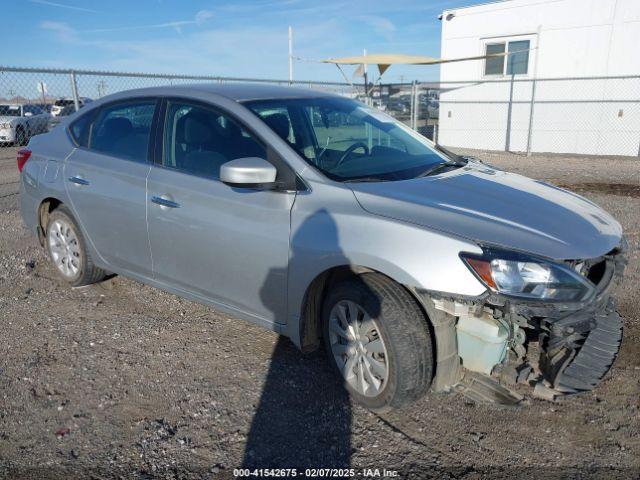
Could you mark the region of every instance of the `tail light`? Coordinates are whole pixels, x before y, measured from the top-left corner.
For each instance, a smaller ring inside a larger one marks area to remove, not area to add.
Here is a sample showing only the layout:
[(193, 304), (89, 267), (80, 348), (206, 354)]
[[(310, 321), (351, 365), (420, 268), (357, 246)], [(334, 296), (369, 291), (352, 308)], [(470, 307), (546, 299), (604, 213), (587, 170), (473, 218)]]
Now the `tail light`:
[(24, 167), (24, 166), (30, 157), (32, 152), (28, 149), (22, 149), (18, 151), (17, 156), (17, 163), (18, 169), (21, 173)]

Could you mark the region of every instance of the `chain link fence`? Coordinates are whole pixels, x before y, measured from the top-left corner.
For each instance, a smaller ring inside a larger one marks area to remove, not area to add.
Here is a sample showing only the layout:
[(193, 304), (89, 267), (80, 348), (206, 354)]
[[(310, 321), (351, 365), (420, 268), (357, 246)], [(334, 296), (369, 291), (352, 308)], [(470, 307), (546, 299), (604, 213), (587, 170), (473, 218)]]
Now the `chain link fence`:
[(530, 153), (581, 154), (603, 156), (640, 156), (640, 76), (621, 77), (597, 77), (520, 79), (516, 77), (494, 80), (439, 83), (438, 142), (445, 146), (483, 150)]
[[(368, 103), (385, 111), (445, 147), (495, 151), (601, 155), (640, 156), (640, 76), (526, 79), (515, 77), (454, 82), (420, 82), (375, 85), (369, 92)], [(365, 99), (365, 90), (361, 84), (263, 79), (108, 72), (52, 69), (35, 69), (0, 67), (0, 118), (3, 113), (29, 115), (28, 109), (15, 110), (15, 106), (32, 105), (31, 117), (41, 108), (48, 115), (58, 116), (73, 112), (87, 102), (118, 91), (144, 87), (193, 83), (228, 83), (241, 82), (296, 86), (334, 93), (352, 98)], [(0, 122), (0, 142), (12, 142), (18, 138), (4, 134), (1, 127), (6, 122)]]
[(362, 87), (336, 82), (293, 81), (272, 79), (238, 78), (230, 77), (132, 73), (55, 69), (17, 68), (0, 66), (0, 102), (19, 104), (52, 104), (61, 99), (73, 100), (76, 95), (80, 99), (97, 99), (109, 94), (131, 89), (169, 85), (207, 83), (258, 83), (280, 85), (291, 85), (321, 90), (348, 96), (358, 96), (363, 94)]

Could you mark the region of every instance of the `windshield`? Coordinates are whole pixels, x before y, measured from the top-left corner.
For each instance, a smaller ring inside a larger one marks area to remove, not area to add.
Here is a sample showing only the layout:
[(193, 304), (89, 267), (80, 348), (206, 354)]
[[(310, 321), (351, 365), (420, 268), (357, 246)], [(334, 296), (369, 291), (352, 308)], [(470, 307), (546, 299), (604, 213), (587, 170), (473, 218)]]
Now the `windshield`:
[(0, 116), (21, 116), (20, 107), (19, 105), (0, 105)]
[(350, 99), (328, 97), (322, 98), (283, 99), (252, 101), (244, 103), (307, 161), (336, 181), (385, 181), (410, 179), (424, 175), (438, 165), (448, 161), (444, 154), (436, 150), (429, 141), (393, 118), (376, 109)]

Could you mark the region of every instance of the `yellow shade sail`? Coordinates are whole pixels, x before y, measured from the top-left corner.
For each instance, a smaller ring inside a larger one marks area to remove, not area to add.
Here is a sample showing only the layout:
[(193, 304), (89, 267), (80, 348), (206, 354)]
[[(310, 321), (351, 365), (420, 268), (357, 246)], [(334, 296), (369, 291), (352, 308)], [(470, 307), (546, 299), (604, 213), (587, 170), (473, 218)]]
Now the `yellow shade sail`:
[(501, 53), (460, 58), (450, 59), (440, 59), (426, 56), (422, 56), (399, 54), (374, 54), (359, 56), (332, 58), (321, 61), (324, 63), (332, 63), (338, 65), (368, 65), (373, 64), (377, 65), (381, 75), (392, 65), (396, 64), (413, 65), (432, 65), (463, 61), (484, 59), (492, 57), (498, 57), (507, 55), (508, 53)]

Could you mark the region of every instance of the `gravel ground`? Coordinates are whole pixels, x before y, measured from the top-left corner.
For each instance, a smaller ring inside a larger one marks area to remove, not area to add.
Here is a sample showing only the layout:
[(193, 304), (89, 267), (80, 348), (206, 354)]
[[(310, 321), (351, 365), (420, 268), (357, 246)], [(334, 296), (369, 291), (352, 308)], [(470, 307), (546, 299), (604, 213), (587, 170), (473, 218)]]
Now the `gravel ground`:
[(481, 154), (492, 165), (573, 188), (611, 212), (623, 224), (631, 245), (630, 264), (619, 297), (619, 309), (625, 319), (625, 338), (620, 357), (601, 385), (594, 392), (552, 403), (535, 399), (519, 410), (472, 404), (459, 395), (429, 395), (407, 410), (378, 415), (351, 404), (328, 366), (322, 352), (302, 356), (288, 340), (213, 310), (120, 277), (96, 286), (72, 290), (58, 281), (44, 254), (19, 218), (14, 148), (0, 149), (0, 404), (0, 477), (67, 478), (229, 478), (236, 467), (345, 467), (396, 470), (401, 478), (510, 476), (517, 473), (535, 477), (637, 477), (640, 472), (640, 309), (639, 305), (640, 161), (633, 160)]

